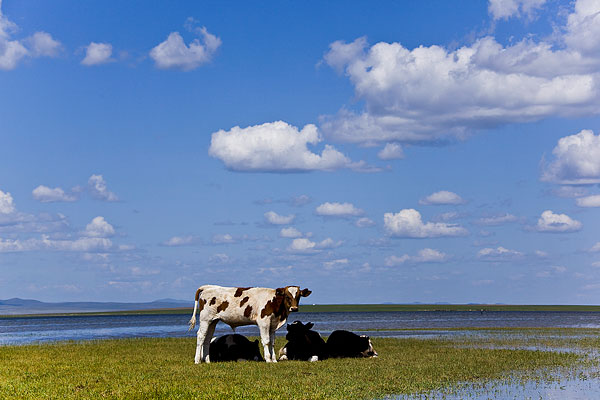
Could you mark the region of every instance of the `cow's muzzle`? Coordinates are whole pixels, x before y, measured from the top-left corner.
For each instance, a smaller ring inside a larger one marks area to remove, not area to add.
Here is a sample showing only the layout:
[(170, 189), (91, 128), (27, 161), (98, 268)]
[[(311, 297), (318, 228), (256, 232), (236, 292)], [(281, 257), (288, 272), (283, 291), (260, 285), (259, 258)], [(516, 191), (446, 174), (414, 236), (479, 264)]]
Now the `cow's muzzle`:
[(290, 312), (296, 312), (300, 309), (298, 307), (290, 307)]

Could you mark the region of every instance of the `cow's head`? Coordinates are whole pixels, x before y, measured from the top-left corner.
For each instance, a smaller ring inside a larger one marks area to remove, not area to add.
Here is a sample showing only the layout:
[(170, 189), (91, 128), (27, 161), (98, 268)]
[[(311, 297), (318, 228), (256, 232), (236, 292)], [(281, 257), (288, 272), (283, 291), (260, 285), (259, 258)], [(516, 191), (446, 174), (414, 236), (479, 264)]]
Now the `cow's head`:
[(372, 343), (369, 337), (370, 336), (362, 335), (360, 337), (361, 342), (361, 346), (364, 350), (361, 353), (363, 357), (378, 357), (378, 353), (374, 350)]
[(289, 341), (297, 340), (299, 338), (303, 338), (306, 333), (315, 325), (311, 322), (304, 324), (300, 321), (297, 320), (290, 324), (287, 325), (287, 329), (288, 333), (286, 335), (286, 339)]
[(299, 286), (286, 286), (288, 287), (276, 289), (278, 295), (283, 296), (283, 301), (285, 309), (289, 312), (294, 312), (298, 311), (300, 298), (309, 296), (312, 292), (306, 288), (301, 291)]

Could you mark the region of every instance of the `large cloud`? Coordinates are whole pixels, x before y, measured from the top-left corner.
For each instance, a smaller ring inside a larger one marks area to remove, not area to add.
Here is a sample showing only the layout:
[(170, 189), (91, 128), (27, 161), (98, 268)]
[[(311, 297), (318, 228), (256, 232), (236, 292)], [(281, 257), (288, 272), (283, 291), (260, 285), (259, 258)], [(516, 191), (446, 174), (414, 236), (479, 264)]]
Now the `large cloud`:
[(37, 32), (27, 38), (13, 41), (12, 34), (18, 30), (18, 26), (4, 16), (2, 12), (2, 0), (0, 0), (0, 69), (11, 70), (17, 67), (21, 60), (27, 57), (55, 57), (59, 52), (62, 45), (49, 34), (45, 32)]
[(204, 27), (198, 30), (201, 40), (196, 38), (186, 45), (178, 31), (170, 33), (167, 39), (152, 49), (149, 56), (155, 61), (157, 67), (161, 69), (180, 69), (186, 71), (192, 70), (210, 61), (212, 57), (221, 44), (221, 39), (210, 33)]
[(471, 45), (452, 50), (436, 45), (418, 47), (411, 50), (396, 42), (382, 42), (369, 46), (365, 38), (360, 38), (350, 43), (339, 41), (333, 42), (324, 57), (326, 63), (345, 74), (354, 86), (357, 98), (364, 100), (365, 107), (360, 113), (343, 109), (335, 116), (323, 116), (321, 127), (325, 134), (335, 140), (358, 143), (408, 142), (429, 142), (455, 140), (479, 129), (489, 128), (508, 123), (533, 121), (548, 117), (589, 115), (598, 114), (600, 107), (600, 43), (593, 34), (600, 29), (600, 1), (579, 1), (568, 19), (568, 24), (556, 30), (564, 33), (554, 42), (527, 38), (507, 46), (498, 43), (494, 37), (488, 36), (479, 39)]
[(565, 184), (591, 184), (600, 183), (600, 134), (596, 135), (590, 130), (583, 130), (579, 133), (561, 138), (552, 152), (554, 158), (548, 163), (544, 165), (541, 178), (544, 181)]
[(308, 149), (308, 145), (315, 145), (323, 140), (315, 125), (308, 124), (301, 130), (282, 121), (275, 122), (241, 128), (237, 126), (228, 131), (220, 130), (212, 134), (211, 143), (208, 154), (223, 161), (228, 169), (238, 171), (290, 172), (318, 170), (334, 170), (342, 168), (352, 168), (359, 169), (365, 166), (361, 163), (352, 163), (350, 159), (330, 145), (326, 145), (320, 155), (315, 153)]
[(423, 222), (421, 215), (417, 210), (411, 209), (404, 209), (397, 213), (384, 213), (384, 225), (387, 232), (390, 236), (397, 237), (421, 238), (442, 237), (463, 236), (468, 234), (467, 230), (459, 225), (442, 223)]

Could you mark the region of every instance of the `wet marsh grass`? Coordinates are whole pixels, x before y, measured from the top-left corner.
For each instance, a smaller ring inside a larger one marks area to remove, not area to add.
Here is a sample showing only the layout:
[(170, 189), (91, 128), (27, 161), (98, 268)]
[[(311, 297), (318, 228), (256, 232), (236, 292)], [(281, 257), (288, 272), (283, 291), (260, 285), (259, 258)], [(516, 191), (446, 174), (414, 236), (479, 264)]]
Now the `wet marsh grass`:
[[(469, 347), (461, 339), (411, 339), (373, 338), (374, 345), (380, 356), (376, 359), (332, 359), (314, 363), (289, 361), (275, 364), (247, 362), (193, 365), (195, 338), (151, 338), (147, 339), (126, 339), (0, 347), (0, 399), (86, 399), (91, 398), (136, 399), (371, 399), (400, 394), (423, 393), (459, 385), (465, 382), (483, 382), (495, 379), (526, 379), (586, 365), (586, 358), (576, 353)], [(283, 338), (277, 338), (276, 350), (284, 344)]]

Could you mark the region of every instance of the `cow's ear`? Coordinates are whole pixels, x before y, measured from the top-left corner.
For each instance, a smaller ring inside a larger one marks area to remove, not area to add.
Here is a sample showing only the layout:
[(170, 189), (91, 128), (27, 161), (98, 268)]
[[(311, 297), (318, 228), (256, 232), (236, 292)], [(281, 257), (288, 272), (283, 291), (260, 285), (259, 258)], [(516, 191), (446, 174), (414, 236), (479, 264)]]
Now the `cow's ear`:
[(311, 291), (307, 288), (306, 288), (302, 290), (300, 294), (301, 294), (302, 297), (307, 297), (313, 292)]
[(310, 322), (305, 325), (305, 326), (307, 329), (311, 329), (314, 325), (314, 323)]
[(285, 288), (277, 288), (276, 291), (276, 296), (284, 296), (285, 294)]

